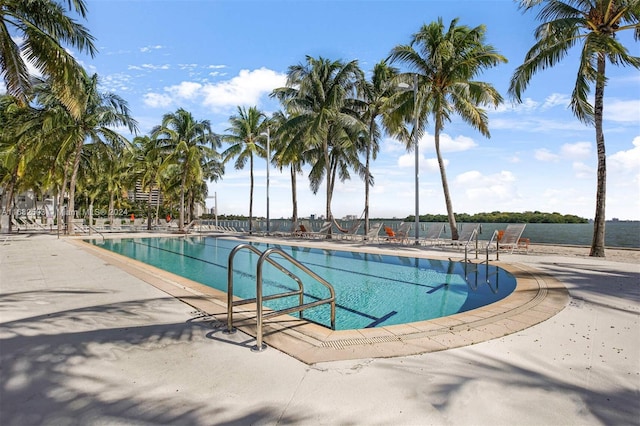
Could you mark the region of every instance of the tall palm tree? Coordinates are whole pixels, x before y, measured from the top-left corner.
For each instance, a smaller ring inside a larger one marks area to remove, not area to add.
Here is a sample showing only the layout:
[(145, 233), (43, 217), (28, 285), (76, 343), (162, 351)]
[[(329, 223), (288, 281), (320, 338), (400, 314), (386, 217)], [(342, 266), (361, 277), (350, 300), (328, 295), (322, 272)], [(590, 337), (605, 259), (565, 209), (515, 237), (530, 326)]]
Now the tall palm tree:
[(65, 159), (65, 183), (68, 178), (69, 190), (69, 196), (67, 216), (67, 222), (75, 212), (75, 188), (83, 147), (88, 142), (99, 145), (103, 144), (115, 147), (127, 145), (129, 141), (113, 128), (120, 127), (125, 127), (132, 133), (137, 132), (137, 121), (131, 117), (127, 102), (119, 96), (112, 93), (103, 93), (98, 91), (98, 78), (96, 74), (89, 76), (85, 74), (83, 80), (83, 89), (86, 96), (86, 102), (81, 105), (79, 116), (75, 116), (59, 101), (49, 80), (43, 81), (34, 87), (37, 102), (44, 107), (41, 117), (33, 122), (33, 126), (40, 126), (43, 130), (43, 137), (50, 143), (59, 145), (58, 158)]
[(364, 233), (367, 234), (369, 227), (369, 198), (370, 187), (374, 182), (373, 177), (370, 172), (370, 161), (376, 159), (379, 148), (379, 140), (381, 133), (377, 120), (381, 117), (384, 125), (389, 119), (389, 114), (391, 113), (390, 102), (397, 90), (397, 86), (394, 80), (398, 73), (398, 69), (388, 65), (385, 61), (381, 61), (374, 66), (370, 81), (366, 82), (363, 95), (366, 105), (364, 119), (367, 124), (367, 132), (368, 138), (365, 149), (365, 200), (364, 219), (365, 229)]
[(252, 233), (253, 207), (254, 173), (254, 156), (266, 157), (264, 149), (260, 144), (262, 140), (261, 134), (266, 128), (267, 116), (256, 107), (250, 107), (248, 110), (243, 107), (237, 107), (237, 114), (230, 117), (230, 127), (226, 129), (227, 134), (222, 136), (222, 140), (232, 145), (222, 153), (223, 161), (225, 163), (235, 158), (235, 162), (234, 167), (238, 170), (243, 169), (249, 161), (250, 179), (249, 227), (249, 232)]
[[(364, 74), (359, 67), (357, 60), (345, 63), (339, 60), (333, 61), (320, 57), (315, 59), (307, 55), (305, 63), (289, 67), (286, 87), (275, 89), (273, 95), (283, 103), (286, 110), (292, 114), (291, 120), (283, 127), (296, 129), (309, 152), (310, 160), (314, 165), (310, 175), (311, 190), (316, 193), (322, 180), (326, 181), (326, 220), (332, 220), (331, 203), (335, 183), (336, 173), (340, 171), (339, 179), (348, 179), (348, 166), (360, 167), (360, 163), (348, 164), (358, 156), (350, 156), (347, 162), (347, 168), (343, 167), (345, 163), (340, 160), (338, 154), (351, 153), (363, 131), (367, 128), (361, 120), (361, 112), (365, 106), (358, 98), (358, 89), (364, 85)], [(336, 152), (332, 155), (334, 148)]]
[(272, 161), (281, 170), (288, 165), (290, 174), (292, 198), (292, 229), (296, 228), (298, 220), (297, 195), (297, 175), (302, 173), (302, 167), (304, 163), (304, 158), (305, 148), (303, 138), (299, 131), (292, 127), (287, 127), (286, 124), (293, 122), (292, 116), (282, 111), (278, 111), (271, 117), (270, 121), (275, 130), (272, 139), (274, 154)]
[[(22, 55), (46, 77), (50, 79), (52, 90), (75, 118), (79, 118), (82, 113), (82, 106), (86, 101), (86, 93), (84, 89), (84, 72), (71, 53), (66, 50), (66, 45), (94, 56), (96, 50), (93, 43), (94, 39), (86, 28), (67, 15), (68, 11), (55, 0), (1, 0), (0, 5), (0, 74), (3, 75), (8, 94), (15, 96), (22, 104), (26, 104), (30, 89), (32, 85), (27, 67)], [(74, 10), (84, 19), (87, 10), (85, 0), (66, 0), (69, 11)], [(17, 39), (11, 37), (11, 33), (19, 35)]]
[(90, 144), (85, 146), (85, 154), (81, 162), (79, 170), (78, 185), (78, 191), (82, 193), (86, 196), (88, 205), (86, 215), (90, 229), (93, 224), (93, 218), (94, 206), (96, 198), (104, 192), (104, 186), (106, 173), (105, 172), (106, 165), (109, 160), (103, 146)]
[[(156, 139), (153, 139), (148, 136), (139, 136), (134, 138), (130, 152), (133, 175), (140, 184), (142, 191), (148, 191), (147, 208), (147, 230), (151, 230), (152, 216), (153, 207), (152, 202), (153, 190), (159, 191), (160, 183), (160, 177), (163, 170), (163, 164), (167, 156), (162, 150)], [(157, 199), (159, 203), (160, 196), (158, 195)]]
[[(612, 64), (640, 68), (640, 58), (630, 55), (627, 49), (616, 37), (617, 33), (624, 30), (634, 30), (635, 41), (640, 40), (640, 0), (567, 0), (563, 1), (521, 0), (520, 5), (524, 11), (529, 11), (541, 4), (538, 14), (538, 19), (543, 22), (535, 31), (536, 42), (525, 56), (524, 63), (517, 68), (511, 80), (509, 92), (517, 101), (521, 102), (521, 95), (536, 72), (555, 65), (568, 54), (569, 50), (577, 45), (581, 45), (581, 53), (577, 76), (571, 99), (571, 107), (574, 114), (581, 122), (594, 125), (598, 157), (596, 203), (593, 237), (589, 256), (605, 257), (606, 154), (603, 128), (604, 92), (606, 84), (606, 64), (607, 60)], [(588, 100), (591, 85), (595, 85), (595, 96), (593, 106)]]
[(165, 114), (162, 120), (162, 124), (154, 128), (151, 133), (151, 137), (158, 140), (162, 147), (170, 152), (167, 161), (175, 166), (180, 176), (179, 232), (184, 232), (185, 210), (185, 196), (189, 190), (188, 186), (192, 184), (199, 184), (205, 177), (202, 170), (202, 164), (215, 156), (214, 147), (219, 146), (219, 141), (212, 132), (208, 120), (196, 120), (190, 112), (180, 108), (176, 112)]
[(0, 184), (3, 189), (4, 202), (0, 204), (3, 216), (8, 212), (8, 231), (11, 232), (14, 207), (14, 195), (20, 184), (20, 179), (29, 168), (28, 163), (31, 156), (33, 139), (22, 131), (22, 124), (29, 112), (29, 108), (19, 105), (14, 97), (3, 95), (0, 99)]
[(502, 102), (502, 98), (495, 88), (488, 83), (473, 80), (481, 71), (507, 61), (505, 57), (497, 53), (493, 46), (485, 43), (485, 27), (481, 25), (474, 28), (458, 25), (458, 19), (453, 19), (447, 29), (440, 18), (435, 22), (425, 25), (413, 36), (410, 44), (395, 47), (390, 54), (391, 61), (400, 61), (406, 64), (417, 74), (418, 94), (417, 115), (430, 116), (434, 123), (434, 141), (449, 222), (454, 240), (458, 238), (457, 227), (447, 180), (445, 167), (440, 148), (440, 135), (446, 122), (451, 121), (452, 114), (456, 114), (486, 137), (490, 137), (487, 114), (482, 107), (489, 105), (497, 106)]

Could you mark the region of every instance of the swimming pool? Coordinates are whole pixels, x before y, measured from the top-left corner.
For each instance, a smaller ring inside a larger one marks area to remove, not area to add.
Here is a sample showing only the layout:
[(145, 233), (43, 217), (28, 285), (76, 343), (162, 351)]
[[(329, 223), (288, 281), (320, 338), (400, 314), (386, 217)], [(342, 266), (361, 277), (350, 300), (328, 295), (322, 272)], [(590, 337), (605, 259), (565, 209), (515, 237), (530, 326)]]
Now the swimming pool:
[[(251, 242), (260, 252), (272, 247), (280, 248), (333, 285), (336, 293), (336, 330), (358, 329), (407, 323), (432, 319), (470, 310), (501, 300), (513, 292), (516, 286), (516, 278), (511, 274), (498, 266), (475, 265), (454, 261), (416, 258)], [(109, 239), (92, 242), (106, 249), (171, 272), (225, 292), (227, 288), (227, 265), (229, 254), (234, 247), (245, 242), (217, 237), (189, 236), (176, 238), (168, 237)], [(234, 294), (241, 298), (251, 298), (256, 296), (256, 269), (258, 256), (248, 251), (239, 251), (234, 260)], [(295, 282), (266, 262), (263, 270), (264, 296), (298, 288)], [(305, 287), (304, 303), (328, 297), (327, 289), (276, 254), (272, 258), (285, 266), (302, 279)], [(322, 305), (304, 312), (304, 318), (329, 327), (330, 320), (329, 305)], [(281, 309), (295, 305), (297, 297), (266, 301), (264, 305), (273, 309)]]

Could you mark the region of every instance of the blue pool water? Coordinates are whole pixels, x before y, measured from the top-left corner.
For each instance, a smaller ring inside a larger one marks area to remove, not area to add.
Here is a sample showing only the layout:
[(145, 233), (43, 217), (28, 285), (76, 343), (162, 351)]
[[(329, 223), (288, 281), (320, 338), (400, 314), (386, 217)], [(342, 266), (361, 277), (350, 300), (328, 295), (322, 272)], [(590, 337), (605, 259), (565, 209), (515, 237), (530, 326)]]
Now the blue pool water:
[[(280, 248), (333, 285), (336, 293), (336, 330), (342, 330), (384, 326), (426, 320), (446, 316), (480, 307), (504, 298), (516, 288), (516, 278), (506, 271), (493, 265), (466, 265), (462, 262), (403, 257), (256, 243), (250, 243), (262, 251), (274, 246)], [(223, 291), (227, 292), (227, 267), (229, 254), (234, 247), (243, 242), (213, 237), (195, 236), (180, 238), (133, 238), (92, 241), (102, 247)], [(256, 271), (258, 256), (248, 250), (239, 250), (234, 259), (234, 294), (242, 299), (256, 297)], [(297, 289), (295, 282), (271, 265), (265, 262), (263, 268), (263, 294), (268, 295)], [(275, 253), (272, 258), (300, 277), (305, 285), (305, 303), (329, 297), (328, 290), (316, 281)], [(328, 326), (330, 322), (329, 305), (323, 305), (304, 311), (304, 318)], [(297, 297), (263, 302), (268, 308), (279, 309), (296, 305)]]

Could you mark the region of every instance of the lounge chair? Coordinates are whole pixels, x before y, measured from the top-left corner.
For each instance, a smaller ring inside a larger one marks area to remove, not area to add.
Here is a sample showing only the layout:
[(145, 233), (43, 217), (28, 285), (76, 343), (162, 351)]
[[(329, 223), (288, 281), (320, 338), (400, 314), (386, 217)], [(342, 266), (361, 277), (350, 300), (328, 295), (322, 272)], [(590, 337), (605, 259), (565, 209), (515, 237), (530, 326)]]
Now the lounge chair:
[(330, 222), (324, 222), (321, 228), (317, 231), (307, 231), (304, 236), (308, 238), (317, 239), (315, 238), (320, 239), (327, 236), (332, 227), (332, 223)]
[(356, 221), (347, 229), (340, 228), (336, 222), (336, 228), (338, 229), (339, 233), (335, 234), (338, 239), (352, 239), (357, 236), (358, 231), (362, 223), (363, 222), (359, 220), (357, 221)]
[(457, 240), (443, 240), (444, 244), (452, 246), (455, 248), (462, 248), (466, 249), (470, 247), (473, 242), (477, 241), (479, 230), (480, 225), (472, 223), (463, 223), (459, 231)]
[(364, 235), (358, 236), (361, 237), (363, 242), (369, 242), (377, 240), (379, 243), (379, 233), (383, 226), (382, 222), (372, 225), (372, 226), (366, 234)]
[(340, 238), (350, 240), (357, 238), (358, 232), (362, 224), (362, 221), (357, 221), (352, 227), (351, 226), (347, 232), (342, 234)]
[(521, 237), (527, 224), (525, 223), (521, 223), (519, 224), (508, 224), (503, 232), (498, 231), (498, 238), (496, 238), (496, 243), (499, 250), (501, 249), (509, 251), (512, 253), (516, 250), (523, 249), (528, 252), (529, 239), (525, 239)]
[(445, 225), (441, 223), (436, 223), (428, 226), (426, 233), (424, 237), (420, 242), (421, 244), (428, 245), (432, 246), (440, 244), (444, 241), (441, 236), (444, 231)]
[(387, 241), (394, 242), (398, 242), (403, 243), (408, 241), (409, 230), (411, 229), (411, 223), (407, 223), (403, 222), (400, 226), (397, 231), (393, 231), (393, 229), (387, 226), (384, 227), (387, 237)]

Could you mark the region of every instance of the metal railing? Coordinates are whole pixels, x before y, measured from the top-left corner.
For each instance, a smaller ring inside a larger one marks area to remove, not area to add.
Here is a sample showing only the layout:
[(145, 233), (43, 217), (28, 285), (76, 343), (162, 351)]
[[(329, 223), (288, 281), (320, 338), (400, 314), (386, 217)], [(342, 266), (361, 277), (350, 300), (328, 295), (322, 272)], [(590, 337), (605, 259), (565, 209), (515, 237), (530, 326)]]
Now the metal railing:
[[(485, 267), (485, 282), (492, 293), (497, 294), (499, 291), (499, 267), (495, 265), (495, 272), (490, 273), (489, 261), (476, 263), (464, 261), (464, 268), (465, 280), (469, 288), (473, 291), (477, 291), (479, 287), (479, 269), (483, 263)], [(495, 278), (495, 286), (492, 285), (491, 278), (493, 275)], [(473, 284), (470, 275), (472, 274), (474, 275)]]
[[(235, 332), (233, 325), (233, 307), (252, 303), (256, 303), (256, 345), (251, 349), (258, 352), (267, 348), (263, 341), (263, 320), (277, 316), (295, 312), (299, 312), (300, 318), (303, 318), (302, 310), (329, 303), (331, 304), (331, 329), (335, 329), (335, 292), (332, 285), (288, 254), (279, 248), (271, 248), (262, 252), (250, 244), (242, 244), (235, 247), (231, 252), (228, 259), (227, 317), (227, 333)], [(233, 261), (236, 253), (243, 249), (247, 249), (260, 256), (257, 263), (256, 271), (256, 298), (233, 301)], [(328, 289), (330, 294), (329, 298), (321, 299), (308, 303), (304, 303), (304, 285), (301, 279), (269, 256), (277, 254), (296, 266)], [(298, 290), (263, 296), (263, 266), (265, 261), (298, 283)], [(263, 313), (263, 301), (288, 297), (299, 296), (299, 305), (287, 308)]]

